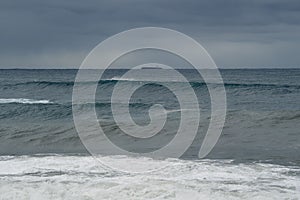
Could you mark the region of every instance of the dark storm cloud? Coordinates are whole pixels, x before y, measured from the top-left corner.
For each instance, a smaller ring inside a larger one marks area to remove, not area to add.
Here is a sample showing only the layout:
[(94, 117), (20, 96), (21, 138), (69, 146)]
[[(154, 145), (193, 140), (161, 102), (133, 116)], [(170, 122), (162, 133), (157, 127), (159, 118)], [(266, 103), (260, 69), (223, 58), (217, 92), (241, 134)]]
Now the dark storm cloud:
[(219, 65), (230, 67), (254, 66), (258, 67), (299, 66), (300, 59), (296, 52), (300, 51), (300, 1), (263, 1), (259, 0), (251, 1), (211, 1), (207, 0), (203, 1), (191, 0), (183, 1), (175, 0), (171, 1), (159, 0), (119, 0), (103, 1), (95, 0), (77, 1), (73, 0), (68, 1), (56, 0), (49, 1), (31, 0), (10, 0), (0, 2), (0, 41), (1, 67), (36, 66), (56, 67), (67, 66), (78, 66), (86, 54), (98, 43), (111, 35), (131, 28), (145, 26), (160, 26), (174, 29), (185, 33), (197, 39), (208, 49)]

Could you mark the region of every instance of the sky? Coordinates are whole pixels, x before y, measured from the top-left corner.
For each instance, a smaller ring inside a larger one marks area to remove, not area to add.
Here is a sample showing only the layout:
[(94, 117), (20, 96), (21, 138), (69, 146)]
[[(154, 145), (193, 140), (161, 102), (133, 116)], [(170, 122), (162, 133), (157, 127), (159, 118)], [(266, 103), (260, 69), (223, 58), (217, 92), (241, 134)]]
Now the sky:
[(78, 68), (85, 57), (98, 43), (115, 34), (132, 28), (152, 26), (168, 28), (176, 30), (186, 34), (197, 40), (209, 53), (219, 67), (226, 68), (300, 68), (300, 0), (254, 0), (250, 1), (242, 0), (231, 1), (213, 0), (100, 0), (25, 0), (0, 0), (0, 68)]

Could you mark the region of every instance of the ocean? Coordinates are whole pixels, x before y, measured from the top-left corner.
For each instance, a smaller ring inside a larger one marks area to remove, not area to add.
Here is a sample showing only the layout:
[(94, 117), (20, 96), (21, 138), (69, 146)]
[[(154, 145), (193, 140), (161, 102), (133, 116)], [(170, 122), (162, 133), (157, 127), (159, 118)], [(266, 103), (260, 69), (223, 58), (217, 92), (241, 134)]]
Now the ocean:
[[(144, 173), (133, 173), (115, 170), (101, 164), (90, 155), (81, 141), (75, 128), (72, 111), (72, 93), (77, 70), (49, 69), (1, 69), (0, 74), (0, 199), (300, 199), (300, 69), (220, 69), (224, 83), (227, 99), (227, 112), (225, 124), (221, 136), (212, 151), (203, 160), (197, 157), (204, 135), (208, 128), (211, 108), (207, 83), (192, 69), (183, 69), (177, 70), (187, 78), (198, 99), (201, 112), (198, 132), (194, 141), (180, 158), (168, 158), (157, 160), (145, 157), (134, 157), (123, 155), (112, 155), (107, 151), (97, 155), (110, 163), (126, 162), (143, 163), (150, 166), (168, 163), (168, 167), (155, 171)], [(144, 86), (142, 80), (122, 79), (125, 69), (112, 69), (105, 72), (98, 84), (95, 102), (86, 102), (81, 109), (95, 108), (99, 122), (104, 131), (114, 144), (131, 152), (151, 152), (165, 146), (175, 136), (180, 120), (180, 104), (172, 92), (163, 86), (162, 80), (152, 80)], [(124, 135), (115, 122), (112, 114), (110, 97), (116, 84), (126, 87), (134, 87), (142, 85), (130, 99), (129, 110), (134, 121), (140, 125), (147, 125), (150, 119), (148, 113), (150, 106), (161, 103), (168, 112), (168, 120), (160, 133), (149, 140), (135, 140)], [(170, 82), (178, 90), (186, 90), (181, 82), (175, 79)], [(169, 73), (167, 69), (160, 69), (167, 77)], [(155, 74), (155, 69), (143, 69)]]

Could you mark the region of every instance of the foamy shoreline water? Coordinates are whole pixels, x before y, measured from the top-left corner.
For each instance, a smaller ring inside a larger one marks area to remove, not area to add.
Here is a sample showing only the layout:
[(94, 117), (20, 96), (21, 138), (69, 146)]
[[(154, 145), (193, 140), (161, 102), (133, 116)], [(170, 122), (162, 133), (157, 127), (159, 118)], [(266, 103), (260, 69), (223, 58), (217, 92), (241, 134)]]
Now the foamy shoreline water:
[[(41, 155), (37, 156), (0, 156), (0, 189), (1, 199), (97, 199), (295, 199), (300, 198), (300, 168), (293, 166), (285, 166), (270, 164), (253, 163), (251, 164), (234, 164), (229, 160), (204, 160), (194, 161), (180, 160), (176, 159), (162, 161), (170, 163), (169, 167), (153, 172), (136, 174), (114, 171), (104, 167), (91, 156), (51, 155)], [(132, 158), (124, 157), (106, 157), (106, 160), (113, 162), (118, 162), (123, 159), (130, 163), (134, 160), (136, 162), (148, 162), (150, 166), (155, 161), (144, 158)]]

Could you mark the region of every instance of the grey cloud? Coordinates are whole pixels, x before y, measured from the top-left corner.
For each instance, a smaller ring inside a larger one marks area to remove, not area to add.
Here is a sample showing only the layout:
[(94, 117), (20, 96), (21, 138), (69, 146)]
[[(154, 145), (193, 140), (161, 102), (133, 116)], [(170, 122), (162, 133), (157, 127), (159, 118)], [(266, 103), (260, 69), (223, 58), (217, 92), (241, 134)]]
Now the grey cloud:
[[(78, 66), (86, 54), (97, 44), (109, 36), (134, 27), (151, 26), (160, 26), (174, 29), (185, 33), (199, 40), (211, 53), (219, 65), (227, 67), (234, 66), (240, 67), (247, 66), (280, 66), (284, 65), (291, 66), (299, 66), (300, 58), (294, 52), (299, 51), (300, 43), (300, 2), (295, 0), (282, 1), (278, 0), (230, 1), (211, 1), (207, 0), (203, 1), (191, 0), (182, 1), (178, 0), (171, 1), (161, 0), (113, 0), (109, 1), (89, 0), (84, 1), (74, 0), (63, 1), (59, 0), (46, 1), (32, 0), (8, 0), (0, 2), (0, 67), (37, 66), (55, 67), (60, 66)], [(239, 56), (233, 58), (229, 52)], [(280, 53), (281, 59), (277, 58)]]

